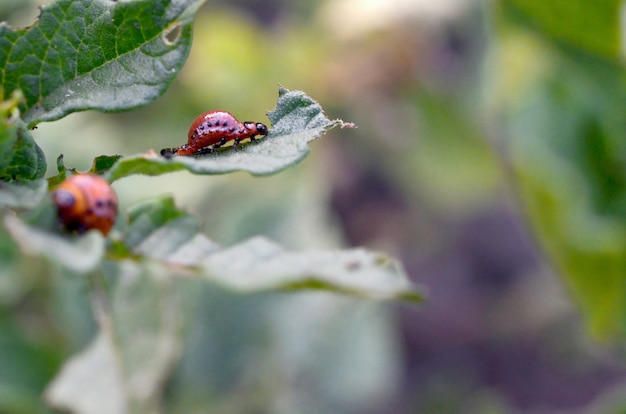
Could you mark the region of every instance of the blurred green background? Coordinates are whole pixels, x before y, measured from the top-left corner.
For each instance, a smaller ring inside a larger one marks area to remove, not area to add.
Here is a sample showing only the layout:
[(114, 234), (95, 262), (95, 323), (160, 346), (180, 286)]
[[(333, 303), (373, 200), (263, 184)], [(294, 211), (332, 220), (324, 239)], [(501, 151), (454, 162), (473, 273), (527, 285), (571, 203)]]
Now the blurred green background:
[[(298, 166), (272, 177), (257, 178), (241, 173), (210, 177), (178, 173), (160, 177), (134, 177), (114, 183), (123, 208), (151, 196), (170, 192), (181, 206), (200, 218), (207, 235), (224, 246), (261, 233), (293, 249), (364, 246), (399, 257), (414, 281), (428, 287), (429, 299), (423, 307), (369, 303), (322, 294), (240, 296), (212, 287), (196, 288), (196, 302), (184, 304), (193, 321), (186, 328), (186, 350), (166, 388), (164, 411), (175, 413), (541, 413), (624, 412), (626, 299), (626, 84), (624, 70), (624, 6), (614, 1), (530, 1), (328, 0), (319, 2), (275, 0), (216, 1), (207, 2), (197, 16), (193, 47), (187, 63), (167, 93), (148, 107), (123, 114), (77, 113), (57, 122), (40, 124), (33, 135), (48, 157), (50, 175), (55, 172), (55, 157), (63, 153), (66, 166), (87, 169), (97, 154), (127, 155), (184, 144), (189, 124), (201, 111), (227, 109), (240, 119), (267, 123), (266, 112), (274, 107), (278, 85), (303, 90), (322, 104), (329, 116), (358, 124), (357, 130), (335, 130), (313, 144), (310, 156)], [(82, 284), (36, 264), (2, 270), (5, 287), (0, 294), (0, 368), (0, 401), (33, 401), (64, 359), (80, 350), (94, 333)], [(35, 1), (2, 1), (0, 18), (16, 25), (30, 24), (37, 14)], [(19, 283), (7, 275), (22, 274)], [(36, 274), (51, 273), (45, 282)]]

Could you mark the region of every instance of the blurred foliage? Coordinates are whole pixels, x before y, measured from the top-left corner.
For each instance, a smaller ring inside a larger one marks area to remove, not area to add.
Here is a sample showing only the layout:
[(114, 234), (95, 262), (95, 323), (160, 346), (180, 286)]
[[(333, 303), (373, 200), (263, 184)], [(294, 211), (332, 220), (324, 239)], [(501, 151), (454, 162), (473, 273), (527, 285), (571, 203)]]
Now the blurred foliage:
[[(534, 28), (541, 31), (552, 44), (535, 44), (539, 47), (552, 48), (551, 58), (543, 70), (536, 72), (532, 84), (517, 94), (514, 101), (509, 97), (508, 130), (511, 160), (519, 180), (521, 193), (530, 219), (586, 316), (591, 330), (597, 338), (616, 339), (621, 343), (626, 339), (626, 293), (624, 281), (626, 274), (626, 172), (624, 155), (626, 151), (626, 120), (624, 108), (626, 93), (626, 75), (619, 53), (618, 2), (600, 2), (594, 7), (587, 7), (581, 2), (526, 2), (525, 17), (519, 20), (519, 9), (504, 7), (507, 18), (526, 23), (528, 19), (540, 22)], [(547, 30), (545, 16), (556, 10), (564, 17)], [(532, 56), (518, 56), (517, 59), (528, 59)], [(578, 30), (585, 23), (586, 29)]]
[[(114, 183), (124, 207), (148, 197), (168, 193), (200, 220), (192, 225), (225, 246), (261, 234), (294, 248), (327, 248), (349, 243), (362, 244), (400, 256), (413, 276), (431, 287), (430, 303), (417, 313), (318, 293), (295, 296), (273, 293), (245, 296), (186, 277), (175, 285), (168, 323), (181, 331), (181, 344), (168, 344), (183, 356), (164, 386), (164, 412), (331, 412), (335, 413), (422, 412), (621, 412), (623, 388), (610, 389), (625, 378), (623, 370), (604, 352), (582, 340), (571, 312), (543, 270), (532, 266), (513, 230), (481, 221), (506, 203), (520, 205), (554, 272), (561, 277), (595, 337), (624, 346), (626, 256), (624, 227), (625, 81), (618, 1), (501, 1), (494, 4), (471, 2), (369, 2), (358, 0), (329, 0), (324, 2), (243, 0), (208, 2), (197, 14), (189, 59), (166, 94), (145, 108), (119, 114), (80, 113), (40, 127), (31, 133), (49, 159), (48, 176), (58, 173), (51, 160), (63, 152), (66, 165), (86, 170), (100, 154), (135, 154), (181, 144), (189, 124), (198, 113), (215, 108), (229, 109), (240, 118), (265, 122), (264, 115), (274, 104), (276, 84), (304, 90), (324, 103), (328, 112), (359, 125), (359, 129), (328, 133), (337, 139), (315, 143), (308, 160), (284, 174), (257, 179), (241, 173), (209, 178), (179, 172), (156, 178), (129, 177)], [(90, 365), (107, 353), (102, 336), (88, 348), (97, 331), (86, 295), (95, 279), (103, 281), (98, 294), (139, 305), (125, 310), (124, 332), (143, 329), (134, 315), (149, 312), (151, 325), (164, 315), (153, 304), (165, 271), (160, 265), (150, 268), (153, 279), (130, 263), (86, 280), (38, 259), (16, 260), (18, 248), (4, 232), (0, 251), (6, 262), (1, 278), (0, 412), (44, 412), (38, 396), (71, 354)], [(41, 189), (35, 184), (26, 197), (7, 189), (0, 194), (8, 205), (28, 204)], [(27, 1), (0, 3), (0, 16), (15, 10)], [(108, 377), (134, 358), (121, 354), (122, 365), (106, 364)], [(130, 281), (127, 292), (110, 282), (122, 273)], [(481, 256), (484, 239), (493, 239), (492, 256)], [(155, 404), (140, 398), (140, 384), (131, 389), (140, 404)], [(163, 337), (140, 345), (158, 345)]]
[(623, 45), (620, 45), (620, 32), (624, 30), (620, 28), (620, 8), (623, 8), (623, 3), (619, 0), (600, 0), (591, 5), (583, 0), (556, 0), (548, 3), (535, 0), (504, 0), (500, 3), (510, 19), (535, 29), (547, 38), (573, 50), (581, 50), (617, 63), (623, 55)]
[[(182, 328), (194, 315), (180, 313), (180, 302), (187, 302), (199, 288), (179, 292), (182, 277), (205, 282), (221, 280), (224, 286), (243, 292), (276, 291), (331, 291), (362, 298), (422, 301), (421, 293), (413, 289), (398, 262), (364, 250), (290, 252), (261, 236), (223, 248), (200, 232), (197, 220), (177, 208), (170, 197), (162, 196), (128, 210), (128, 224), (121, 214), (112, 237), (106, 240), (96, 231), (78, 237), (62, 233), (55, 222), (53, 208), (40, 179), (47, 168), (42, 151), (34, 142), (22, 118), (32, 126), (86, 109), (123, 110), (149, 103), (165, 90), (184, 62), (190, 42), (190, 23), (201, 1), (158, 3), (144, 1), (98, 4), (76, 0), (60, 0), (42, 8), (37, 23), (22, 30), (1, 24), (0, 60), (2, 91), (8, 98), (2, 105), (2, 133), (5, 182), (0, 188), (0, 197), (8, 211), (3, 215), (3, 226), (8, 230), (6, 262), (30, 261), (31, 256), (48, 271), (58, 270), (64, 278), (79, 278), (89, 298), (95, 321), (89, 321), (89, 331), (98, 326), (86, 350), (61, 364), (64, 355), (55, 352), (52, 361), (38, 361), (51, 367), (37, 376), (41, 381), (22, 384), (8, 380), (17, 397), (0, 402), (3, 410), (30, 412), (40, 410), (39, 395), (45, 385), (45, 402), (58, 409), (83, 413), (151, 412), (166, 401), (162, 391), (183, 347)], [(309, 152), (306, 144), (333, 127), (353, 125), (326, 118), (319, 104), (303, 93), (280, 88), (276, 109), (268, 114), (272, 125), (268, 137), (257, 146), (243, 148), (237, 153), (231, 147), (207, 156), (172, 160), (144, 154), (137, 157), (97, 156), (91, 166), (114, 181), (135, 174), (158, 175), (187, 167), (190, 172), (217, 174), (243, 169), (262, 175), (277, 172), (301, 160)], [(49, 180), (53, 186), (76, 169), (65, 167), (64, 156), (57, 157), (58, 174)], [(14, 290), (21, 295), (30, 295), (30, 289), (21, 289), (18, 282)], [(51, 331), (63, 343), (63, 329)], [(374, 375), (372, 389), (378, 387), (380, 375)], [(62, 315), (70, 322), (77, 322), (77, 316)], [(323, 405), (335, 404), (326, 396)], [(215, 351), (223, 355), (224, 348), (217, 346)], [(17, 169), (27, 167), (30, 175)], [(322, 388), (320, 394), (333, 392)]]

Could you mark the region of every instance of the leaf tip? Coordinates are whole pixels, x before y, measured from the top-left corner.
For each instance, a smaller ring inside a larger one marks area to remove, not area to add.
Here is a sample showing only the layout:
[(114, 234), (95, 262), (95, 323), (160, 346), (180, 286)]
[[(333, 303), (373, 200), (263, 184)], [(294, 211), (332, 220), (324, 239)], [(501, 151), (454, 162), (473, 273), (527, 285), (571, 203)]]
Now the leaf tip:
[(336, 119), (331, 122), (330, 128), (339, 127), (342, 129), (346, 128), (351, 129), (355, 129), (359, 127), (354, 123), (344, 121), (340, 119)]
[(279, 82), (278, 87), (279, 87), (278, 94), (280, 98), (282, 96), (289, 92), (289, 89), (286, 88), (281, 84)]

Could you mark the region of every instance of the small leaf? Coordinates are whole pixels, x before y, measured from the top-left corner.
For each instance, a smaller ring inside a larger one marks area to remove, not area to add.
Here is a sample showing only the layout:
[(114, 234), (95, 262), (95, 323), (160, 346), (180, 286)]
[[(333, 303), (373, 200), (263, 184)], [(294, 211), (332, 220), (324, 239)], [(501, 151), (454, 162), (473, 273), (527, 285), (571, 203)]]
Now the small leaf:
[(65, 167), (63, 154), (60, 154), (57, 158), (57, 168), (58, 174), (54, 176), (48, 178), (48, 184), (51, 190), (56, 188), (60, 183), (67, 179), (67, 173), (68, 169)]
[(24, 119), (31, 127), (39, 122), (58, 119), (72, 112), (90, 109), (117, 111), (133, 108), (151, 102), (164, 92), (186, 60), (191, 44), (193, 16), (204, 0), (153, 0), (121, 1), (59, 0), (41, 8), (41, 14), (36, 24), (24, 29), (14, 29), (3, 23), (0, 24), (0, 90), (7, 96), (19, 88), (25, 96)]
[(133, 249), (138, 254), (148, 257), (185, 266), (194, 266), (203, 258), (210, 253), (220, 248), (205, 236), (199, 233), (199, 224), (195, 218), (182, 212), (175, 207), (173, 199), (169, 197), (164, 197), (147, 201), (132, 208), (129, 213), (130, 222), (127, 239), (124, 241), (127, 247)]
[(17, 139), (12, 149), (12, 157), (9, 163), (0, 173), (0, 179), (8, 181), (12, 180), (23, 181), (35, 180), (44, 177), (47, 167), (45, 156), (42, 150), (35, 142), (30, 132), (22, 121), (18, 120), (19, 126), (17, 130)]
[(47, 165), (44, 154), (34, 141), (24, 122), (20, 119), (18, 105), (24, 100), (20, 90), (14, 90), (10, 98), (4, 102), (0, 102), (0, 179), (7, 181), (15, 180), (28, 181), (42, 178), (45, 174)]
[(4, 171), (9, 166), (14, 154), (14, 147), (17, 140), (19, 129), (23, 127), (23, 123), (19, 122), (19, 118), (20, 114), (18, 106), (23, 100), (23, 95), (20, 90), (15, 90), (9, 99), (0, 103), (0, 171)]
[[(128, 248), (142, 250), (138, 247), (156, 232), (168, 225), (172, 223), (176, 224), (182, 220), (191, 221), (192, 217), (175, 208), (173, 199), (170, 197), (162, 197), (143, 202), (133, 207), (129, 211), (129, 220), (130, 224), (127, 237), (125, 243)], [(199, 227), (197, 221), (194, 220), (192, 232), (197, 232)], [(179, 234), (187, 232), (179, 231)], [(166, 239), (161, 242), (168, 242)]]
[(118, 160), (123, 157), (120, 155), (115, 155), (113, 156), (99, 156), (94, 159), (92, 166), (88, 172), (101, 175), (112, 167)]
[(220, 174), (238, 171), (246, 171), (254, 175), (268, 175), (281, 171), (302, 160), (309, 152), (307, 144), (335, 126), (355, 128), (354, 124), (346, 123), (340, 120), (330, 120), (324, 114), (321, 106), (301, 91), (290, 91), (280, 86), (276, 109), (267, 114), (272, 123), (268, 136), (260, 140), (257, 144), (251, 143), (242, 146), (238, 152), (229, 147), (210, 154), (191, 157), (184, 156), (167, 159), (152, 152), (122, 159), (113, 166), (106, 175), (111, 182), (133, 174), (158, 175), (186, 169), (195, 174)]

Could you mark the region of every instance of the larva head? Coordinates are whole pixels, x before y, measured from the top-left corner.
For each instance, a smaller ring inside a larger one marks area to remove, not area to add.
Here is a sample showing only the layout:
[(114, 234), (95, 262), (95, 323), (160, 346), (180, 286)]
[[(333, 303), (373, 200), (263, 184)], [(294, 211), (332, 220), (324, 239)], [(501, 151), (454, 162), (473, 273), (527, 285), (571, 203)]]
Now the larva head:
[(251, 136), (258, 135), (262, 136), (266, 136), (268, 132), (267, 126), (262, 123), (256, 123), (249, 121), (245, 122), (244, 123), (244, 127), (249, 131)]

